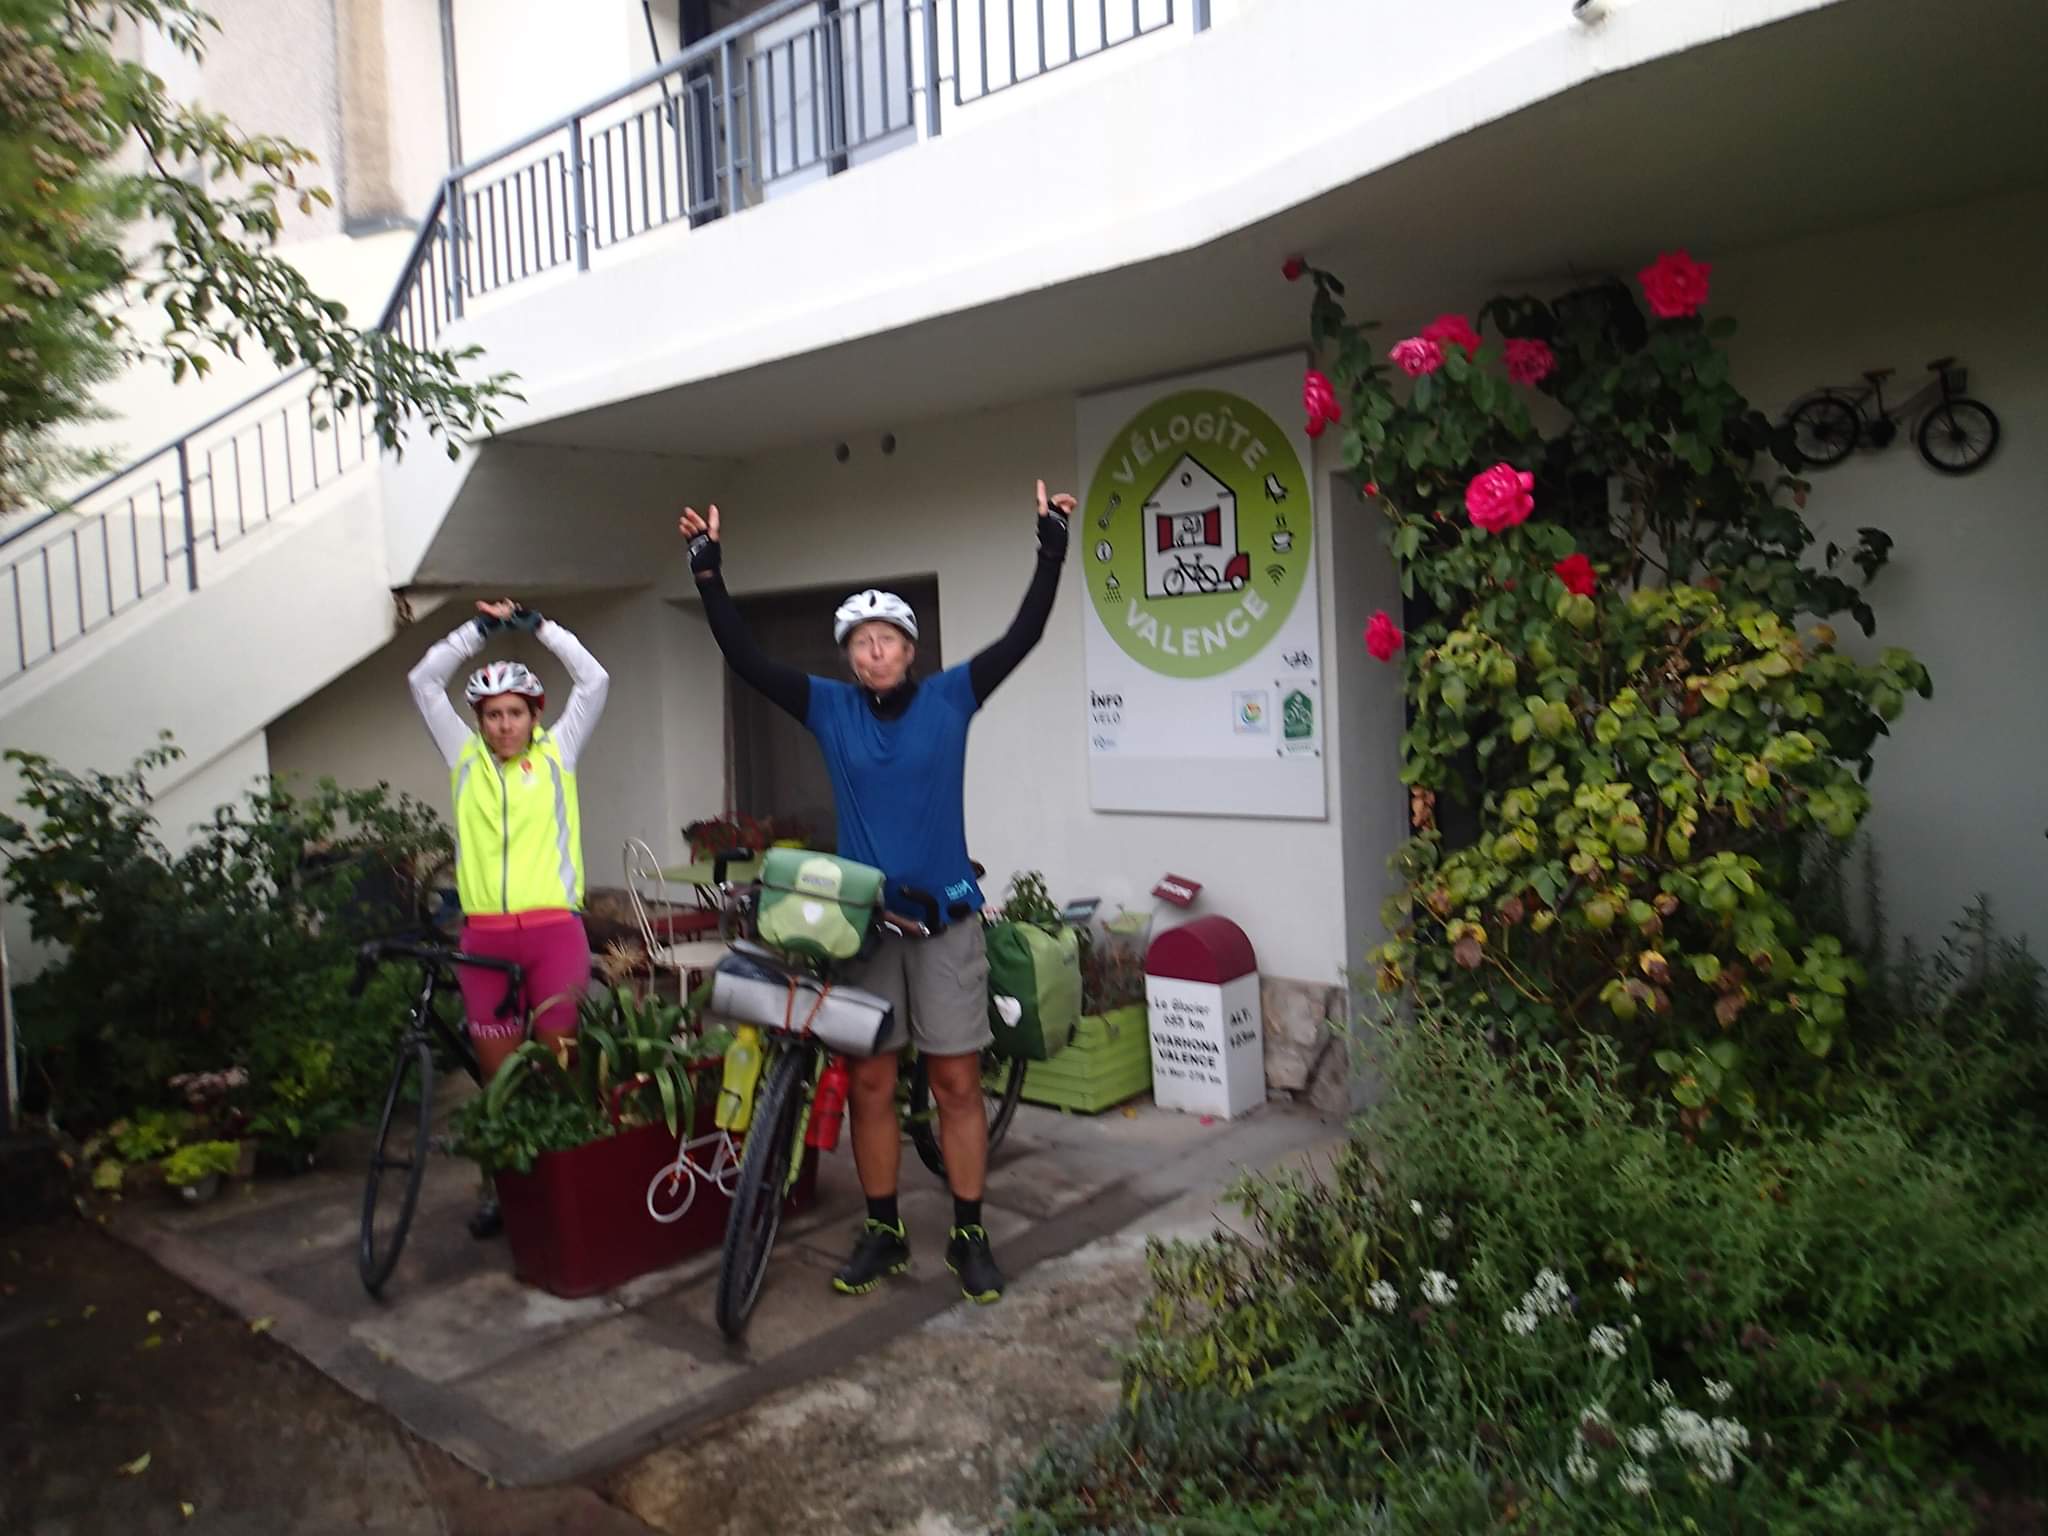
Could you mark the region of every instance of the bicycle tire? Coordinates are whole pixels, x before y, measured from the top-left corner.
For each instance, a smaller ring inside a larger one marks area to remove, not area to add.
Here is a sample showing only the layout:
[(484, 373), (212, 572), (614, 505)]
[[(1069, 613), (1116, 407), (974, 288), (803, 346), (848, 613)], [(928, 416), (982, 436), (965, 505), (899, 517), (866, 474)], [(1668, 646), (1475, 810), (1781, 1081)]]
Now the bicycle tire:
[[(360, 1280), (369, 1296), (379, 1297), (400, 1257), (414, 1217), (425, 1173), (431, 1126), (431, 1100), (435, 1071), (431, 1047), (425, 1038), (409, 1033), (401, 1044), (386, 1093), (366, 1181), (359, 1236), (358, 1267)], [(400, 1127), (400, 1142), (410, 1141), (409, 1156), (402, 1159), (388, 1157), (394, 1126)], [(408, 1080), (417, 1074), (412, 1103), (417, 1107), (410, 1127), (402, 1125)], [(390, 1224), (379, 1234), (379, 1206), (385, 1206)], [(394, 1186), (385, 1174), (402, 1171), (402, 1180)], [(395, 1198), (395, 1205), (385, 1205), (387, 1196)]]
[[(991, 1157), (1000, 1145), (1017, 1111), (1028, 1063), (1021, 1058), (1004, 1058), (985, 1048), (983, 1055), (984, 1102), (988, 1112), (988, 1150)], [(936, 1176), (944, 1180), (946, 1171), (936, 1107), (932, 1101), (926, 1060), (921, 1054), (913, 1065), (906, 1115), (910, 1137), (921, 1161)], [(995, 1092), (988, 1091), (992, 1080), (997, 1084)]]
[(728, 1340), (739, 1340), (756, 1302), (779, 1229), (789, 1184), (788, 1172), (796, 1152), (795, 1142), (813, 1050), (810, 1046), (791, 1043), (778, 1052), (756, 1100), (744, 1148), (736, 1191), (722, 1245), (715, 1309), (718, 1327)]
[(1787, 416), (1787, 424), (1793, 429), (1795, 449), (1809, 467), (1824, 468), (1839, 464), (1851, 454), (1864, 429), (1862, 413), (1854, 403), (1832, 395), (1818, 395), (1801, 403)]
[[(1990, 408), (1973, 399), (1957, 396), (1936, 405), (1920, 423), (1916, 433), (1916, 445), (1923, 461), (1939, 473), (1955, 476), (1971, 473), (1987, 463), (1999, 444), (2001, 430), (1998, 418)], [(1948, 461), (1937, 457), (1932, 445), (1937, 441), (1936, 425), (1943, 422), (1947, 425), (1949, 443), (1961, 451)], [(1974, 428), (1965, 424), (1974, 421)]]

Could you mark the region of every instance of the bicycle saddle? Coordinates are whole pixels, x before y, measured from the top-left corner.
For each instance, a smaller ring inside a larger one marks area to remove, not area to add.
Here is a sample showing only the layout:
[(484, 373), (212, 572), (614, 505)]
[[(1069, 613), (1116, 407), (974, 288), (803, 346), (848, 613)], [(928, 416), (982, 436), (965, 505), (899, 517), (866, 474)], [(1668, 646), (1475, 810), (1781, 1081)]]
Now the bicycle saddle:
[(1888, 367), (1879, 369), (1867, 370), (1862, 375), (1865, 379), (1874, 383), (1879, 382), (1892, 376), (1896, 370)]
[(1952, 367), (1956, 361), (1955, 356), (1946, 356), (1932, 360), (1926, 365), (1928, 370), (1938, 372), (1944, 371)]

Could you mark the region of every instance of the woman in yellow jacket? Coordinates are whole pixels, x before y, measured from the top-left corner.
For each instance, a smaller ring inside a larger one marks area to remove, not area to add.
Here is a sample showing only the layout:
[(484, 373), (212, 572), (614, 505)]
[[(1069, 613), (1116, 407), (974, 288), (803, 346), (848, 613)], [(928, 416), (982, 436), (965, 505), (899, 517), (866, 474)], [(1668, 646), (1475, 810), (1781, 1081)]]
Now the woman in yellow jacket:
[[(478, 615), (435, 644), (409, 675), (410, 691), (450, 771), (457, 844), (457, 888), (465, 918), (461, 949), (516, 962), (525, 972), (525, 1007), (538, 1010), (532, 1022), (537, 1037), (573, 1034), (592, 965), (583, 920), (584, 881), (576, 771), (579, 757), (603, 710), (610, 682), (606, 671), (567, 629), (509, 600), (478, 604)], [(570, 696), (553, 728), (540, 725), (546, 697), (539, 679), (518, 661), (491, 661), (470, 675), (463, 694), (476, 720), (474, 730), (452, 706), (446, 685), (457, 668), (500, 630), (530, 631), (561, 661), (573, 681)], [(460, 977), (469, 1029), (486, 1081), (520, 1042), (525, 1026), (522, 1017), (498, 1018), (505, 991), (498, 973), (466, 968)]]

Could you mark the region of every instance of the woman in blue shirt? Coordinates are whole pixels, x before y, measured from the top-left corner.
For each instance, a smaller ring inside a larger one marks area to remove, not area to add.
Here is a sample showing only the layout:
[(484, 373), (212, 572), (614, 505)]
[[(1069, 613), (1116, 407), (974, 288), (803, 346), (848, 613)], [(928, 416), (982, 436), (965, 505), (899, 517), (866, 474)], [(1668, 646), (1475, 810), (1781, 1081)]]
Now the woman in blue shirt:
[(831, 1282), (843, 1294), (862, 1294), (909, 1267), (909, 1248), (896, 1197), (901, 1150), (894, 1103), (898, 1052), (906, 1037), (927, 1058), (954, 1209), (946, 1259), (970, 1300), (999, 1300), (1005, 1281), (992, 1256), (981, 1212), (987, 1161), (987, 1127), (979, 1053), (990, 1041), (986, 999), (987, 965), (979, 913), (984, 901), (967, 853), (963, 810), (966, 737), (971, 718), (1041, 637), (1056, 594), (1075, 497), (1048, 496), (1042, 480), (1036, 494), (1037, 559), (1023, 605), (1006, 633), (967, 663), (921, 681), (912, 674), (919, 634), (913, 609), (895, 594), (871, 590), (849, 597), (835, 613), (834, 636), (846, 655), (852, 683), (808, 675), (763, 656), (749, 636), (721, 577), (720, 511), (686, 509), (679, 522), (715, 640), (736, 674), (805, 726), (818, 740), (833, 787), (842, 856), (882, 869), (888, 880), (884, 905), (910, 915), (923, 914), (905, 888), (933, 895), (941, 927), (934, 937), (912, 941), (885, 934), (875, 955), (846, 979), (892, 1001), (899, 1024), (893, 1049), (851, 1063), (852, 1150), (867, 1202), (867, 1217), (853, 1254)]

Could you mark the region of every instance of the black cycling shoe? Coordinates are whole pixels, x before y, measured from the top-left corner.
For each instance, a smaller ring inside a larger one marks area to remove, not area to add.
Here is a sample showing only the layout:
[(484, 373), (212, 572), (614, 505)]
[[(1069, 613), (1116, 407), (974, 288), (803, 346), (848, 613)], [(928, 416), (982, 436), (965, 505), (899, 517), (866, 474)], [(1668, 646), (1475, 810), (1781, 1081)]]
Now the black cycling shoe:
[(893, 1227), (869, 1218), (864, 1225), (851, 1257), (832, 1278), (832, 1289), (847, 1295), (861, 1295), (873, 1291), (886, 1278), (902, 1274), (909, 1268), (910, 1260), (906, 1229), (900, 1222)]
[(946, 1255), (946, 1267), (959, 1278), (964, 1297), (979, 1304), (993, 1303), (1001, 1299), (1006, 1281), (993, 1258), (986, 1229), (979, 1225), (952, 1228)]
[(487, 1196), (480, 1203), (469, 1219), (468, 1229), (473, 1238), (483, 1240), (499, 1236), (503, 1229), (502, 1211), (498, 1200), (493, 1196)]

